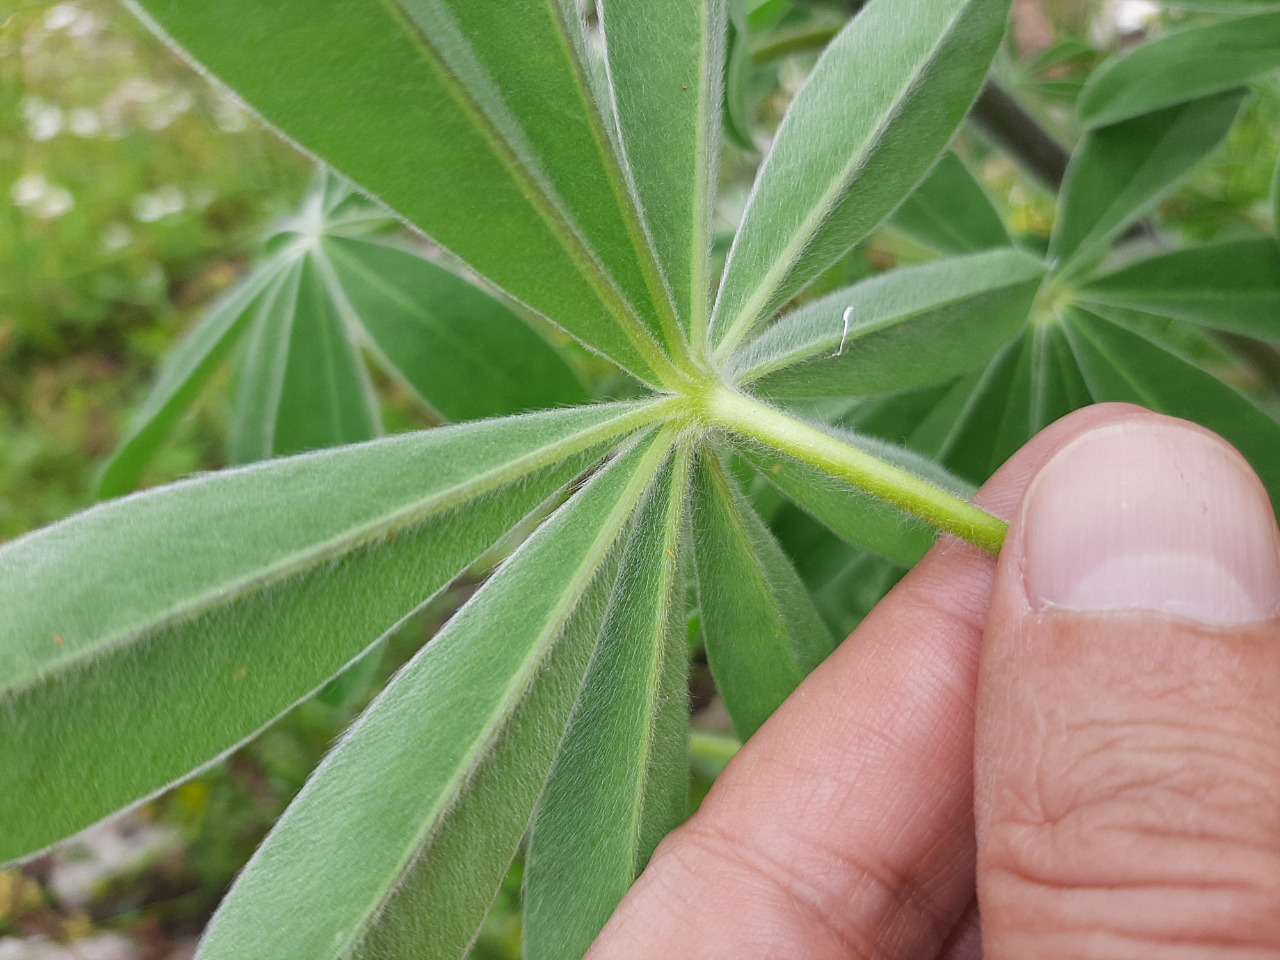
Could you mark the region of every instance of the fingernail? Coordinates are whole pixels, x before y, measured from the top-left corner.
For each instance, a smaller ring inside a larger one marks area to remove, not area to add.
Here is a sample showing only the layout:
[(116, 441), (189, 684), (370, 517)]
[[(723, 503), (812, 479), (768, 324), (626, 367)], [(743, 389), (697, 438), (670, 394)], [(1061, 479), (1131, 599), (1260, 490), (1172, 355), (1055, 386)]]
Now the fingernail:
[(1081, 435), (1056, 454), (1034, 479), (1023, 503), (1023, 569), (1030, 601), (1035, 608), (1056, 607), (1088, 611), (1146, 610), (1172, 614), (1214, 624), (1238, 624), (1280, 616), (1280, 545), (1273, 508), (1263, 486), (1241, 456), (1227, 444), (1198, 430), (1172, 422), (1136, 420), (1114, 424)]

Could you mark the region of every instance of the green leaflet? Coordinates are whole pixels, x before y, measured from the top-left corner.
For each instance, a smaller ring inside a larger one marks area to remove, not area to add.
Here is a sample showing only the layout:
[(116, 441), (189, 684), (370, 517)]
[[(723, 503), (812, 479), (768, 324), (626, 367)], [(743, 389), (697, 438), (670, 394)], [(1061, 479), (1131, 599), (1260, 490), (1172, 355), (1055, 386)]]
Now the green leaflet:
[(960, 382), (918, 429), (920, 434), (936, 436), (935, 456), (957, 473), (975, 483), (981, 483), (1043, 428), (1070, 412), (1093, 402), (1057, 323), (1040, 323), (1028, 329), (1026, 333), (1003, 350), (982, 373)]
[(1109, 60), (1091, 75), (1077, 103), (1077, 115), (1086, 129), (1106, 126), (1173, 105), (1239, 87), (1259, 75), (1280, 68), (1280, 12), (1268, 13), (1185, 29), (1142, 44), (1122, 56)]
[(307, 0), (287, 0), (266, 4), (245, 0), (193, 4), (180, 0), (131, 0), (147, 19), (254, 106), (268, 121), (414, 223), (513, 296), (652, 384), (671, 374), (658, 343), (676, 334), (674, 316), (603, 122), (590, 102), (575, 14), (568, 0), (511, 5), (448, 0), (356, 0), (327, 6), (322, 17)]
[(1088, 133), (1073, 155), (1063, 188), (1048, 257), (1059, 269), (1096, 253), (1126, 227), (1144, 215), (1224, 139), (1239, 112), (1245, 93), (1237, 89), (1168, 108)]
[(720, 105), (722, 99), (726, 33), (725, 0), (657, 0), (643, 4), (630, 0), (602, 0), (599, 6), (611, 86), (623, 151), (653, 246), (686, 331), (699, 337), (705, 329), (710, 290), (708, 271), (711, 244), (709, 225), (720, 160)]
[(874, 394), (940, 383), (981, 365), (1023, 326), (1044, 276), (1044, 266), (1038, 259), (1014, 250), (998, 250), (936, 261), (924, 265), (897, 269), (820, 299), (787, 315), (733, 359), (730, 375), (758, 392), (775, 397), (812, 397)]
[(399, 674), (327, 757), (242, 873), (209, 927), (197, 956), (202, 960), (283, 960), (367, 957), (461, 958), (466, 954), (518, 847), (554, 759), (599, 638), (602, 617), (617, 573), (617, 541), (670, 449), (671, 435), (647, 439), (614, 460), (539, 529)]
[(947, 150), (926, 178), (892, 216), (891, 225), (941, 254), (965, 254), (1011, 246), (1012, 242), (1002, 219), (982, 185), (955, 151)]
[(1223, 435), (1248, 459), (1270, 491), (1273, 503), (1280, 505), (1280, 422), (1260, 409), (1238, 391), (1153, 338), (1081, 309), (1072, 311), (1065, 330), (1095, 399), (1135, 402), (1167, 414), (1193, 420)]
[(796, 507), (787, 504), (770, 525), (785, 553), (790, 557), (812, 600), (814, 606), (833, 635), (847, 638), (906, 570), (865, 549), (852, 545)]
[(165, 361), (157, 380), (143, 404), (133, 416), (126, 436), (105, 468), (99, 483), (99, 496), (104, 499), (126, 494), (133, 488), (147, 463), (212, 374), (238, 341), (265, 292), (277, 282), (284, 266), (270, 261), (239, 282), (214, 304)]
[(737, 0), (727, 0), (726, 5), (728, 18), (726, 51), (723, 80), (724, 93), (722, 115), (724, 130), (739, 148), (753, 153), (759, 151), (751, 132), (749, 96), (752, 63), (751, 32), (747, 3)]
[(728, 260), (712, 319), (712, 337), (720, 356), (730, 353), (744, 337), (887, 217), (931, 168), (975, 98), (1005, 27), (1009, 0), (872, 0), (830, 44), (788, 111), (762, 167)]
[(371, 439), (381, 431), (377, 407), (361, 361), (327, 291), (319, 264), (307, 253), (298, 253), (255, 316), (239, 371), (239, 383), (231, 443), (232, 462), (243, 463)]
[(665, 415), (662, 402), (582, 408), (434, 430), (202, 477), (100, 506), (0, 547), (0, 647), (6, 667), (0, 686), (6, 734), (0, 741), (0, 862), (31, 853), (184, 776), (244, 740), (335, 674), (453, 578), (526, 514), (598, 457), (602, 446)]
[(460, 421), (585, 402), (586, 390), (560, 354), (504, 305), (461, 278), (414, 253), (375, 241), (338, 236), (326, 238), (318, 254), (330, 275), (335, 296), (354, 324), (364, 331), (382, 363), (446, 419)]
[[(886, 503), (838, 481), (812, 467), (762, 446), (750, 445), (743, 450), (755, 467), (789, 499), (826, 526), (853, 544), (865, 547), (900, 565), (909, 566), (917, 562), (935, 541), (936, 530)], [(846, 443), (905, 470), (926, 481), (965, 498), (971, 497), (975, 489), (953, 477), (926, 457), (876, 438), (857, 435), (833, 426), (825, 426), (825, 431)]]
[(1086, 279), (1075, 293), (1084, 302), (1135, 309), (1212, 328), (1280, 342), (1280, 249), (1272, 237), (1256, 237), (1167, 252), (1125, 265), (1106, 274)]
[(685, 448), (655, 482), (636, 513), (621, 560), (618, 583), (561, 750), (536, 813), (526, 855), (524, 881), (524, 957), (528, 960), (580, 960), (666, 833), (684, 820), (688, 794), (688, 649), (684, 589), (678, 557), (685, 522), (690, 452)]
[(709, 661), (718, 688), (740, 736), (747, 740), (834, 646), (801, 581), (768, 530), (744, 498), (714, 451), (706, 451), (699, 459), (695, 473), (694, 541), (701, 620)]

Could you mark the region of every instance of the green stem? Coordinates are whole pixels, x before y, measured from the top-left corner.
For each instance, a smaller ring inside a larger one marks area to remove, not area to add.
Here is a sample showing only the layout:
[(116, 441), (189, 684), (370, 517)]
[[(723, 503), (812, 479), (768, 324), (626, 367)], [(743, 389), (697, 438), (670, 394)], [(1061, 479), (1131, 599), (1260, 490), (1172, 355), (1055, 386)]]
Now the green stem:
[(998, 554), (1007, 532), (1007, 524), (970, 503), (787, 414), (745, 395), (722, 386), (714, 389), (705, 400), (705, 411), (710, 420), (745, 437), (759, 441), (876, 497), (886, 501), (944, 531), (953, 534), (994, 554)]

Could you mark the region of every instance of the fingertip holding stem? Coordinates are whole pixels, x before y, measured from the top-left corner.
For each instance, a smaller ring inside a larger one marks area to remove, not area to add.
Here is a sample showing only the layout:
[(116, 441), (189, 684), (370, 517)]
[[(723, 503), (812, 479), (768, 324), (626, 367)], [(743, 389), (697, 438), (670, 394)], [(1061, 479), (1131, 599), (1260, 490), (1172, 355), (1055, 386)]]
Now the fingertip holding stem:
[(1243, 457), (1224, 441), (1196, 427), (1173, 420), (1127, 419), (1084, 433), (1065, 446), (1044, 466), (1025, 495), (1022, 516), (1022, 570), (1031, 609), (1159, 612), (1211, 624), (1230, 625), (1265, 620), (1280, 615), (1280, 540), (1269, 496)]

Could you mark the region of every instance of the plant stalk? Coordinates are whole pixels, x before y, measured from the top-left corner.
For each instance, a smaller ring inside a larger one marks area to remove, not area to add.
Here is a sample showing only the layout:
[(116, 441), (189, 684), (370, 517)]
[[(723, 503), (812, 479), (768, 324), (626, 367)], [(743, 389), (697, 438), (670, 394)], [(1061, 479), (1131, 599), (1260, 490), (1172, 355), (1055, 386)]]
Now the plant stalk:
[(705, 400), (705, 414), (713, 422), (743, 436), (765, 444), (903, 510), (941, 530), (964, 539), (994, 555), (999, 553), (1007, 532), (1007, 524), (970, 503), (870, 454), (851, 446), (813, 426), (750, 397), (721, 386), (714, 389)]

